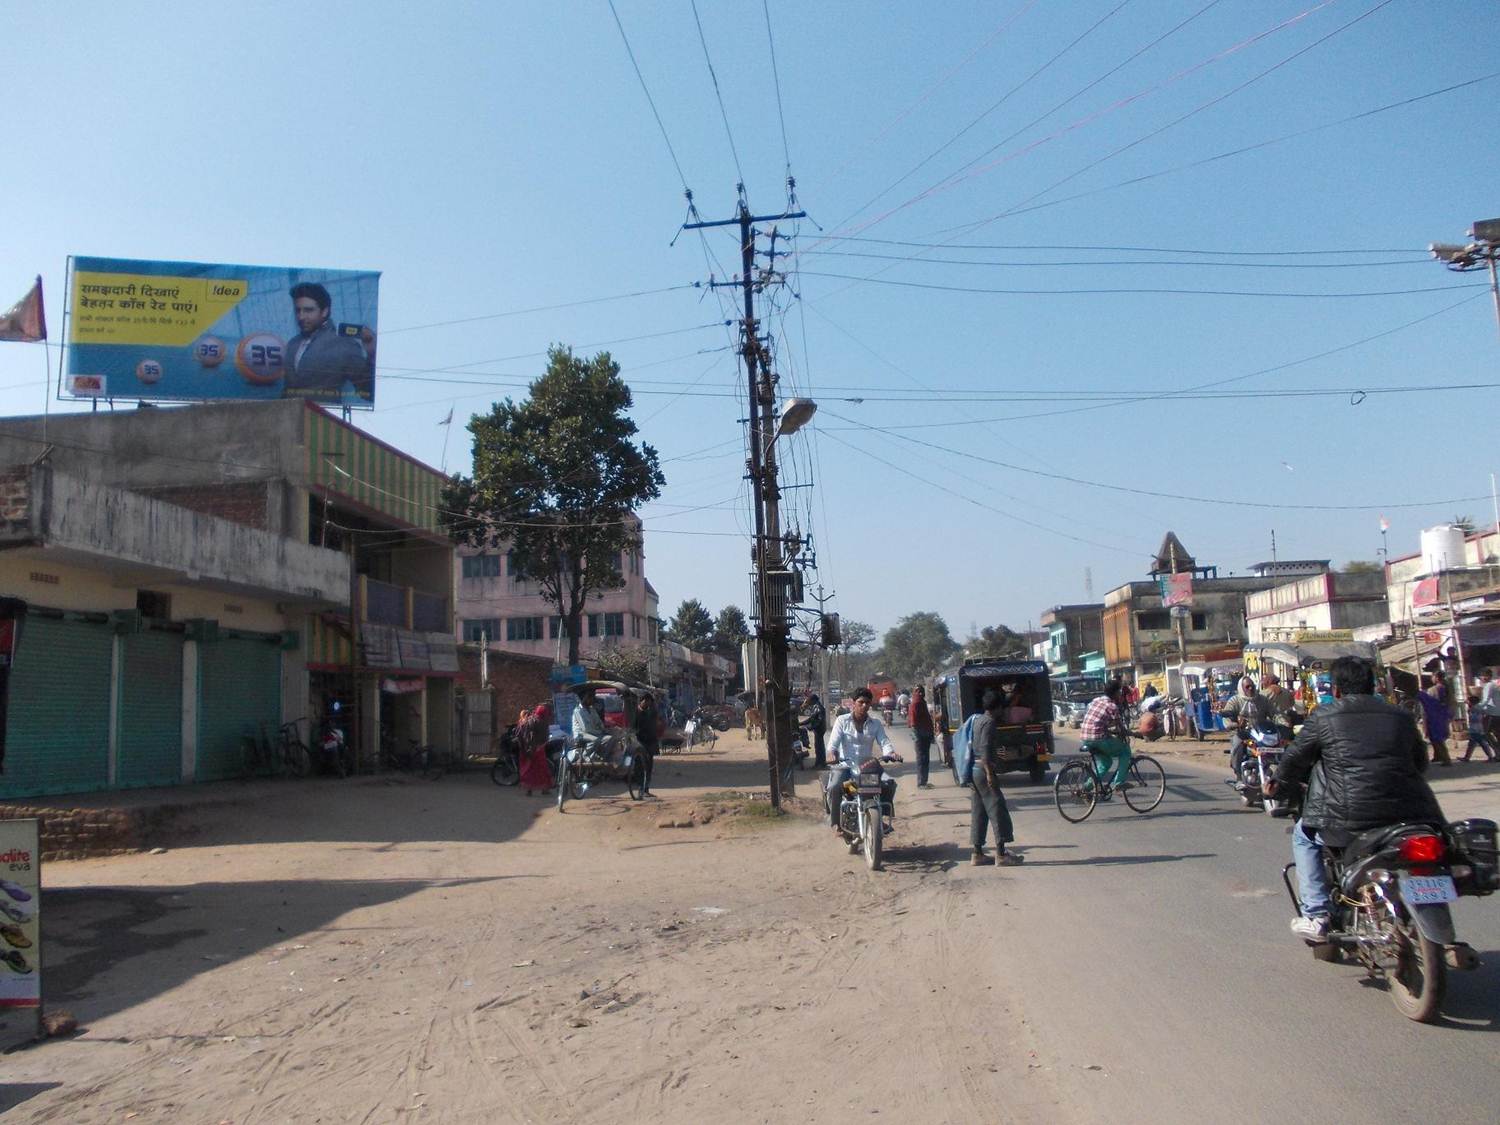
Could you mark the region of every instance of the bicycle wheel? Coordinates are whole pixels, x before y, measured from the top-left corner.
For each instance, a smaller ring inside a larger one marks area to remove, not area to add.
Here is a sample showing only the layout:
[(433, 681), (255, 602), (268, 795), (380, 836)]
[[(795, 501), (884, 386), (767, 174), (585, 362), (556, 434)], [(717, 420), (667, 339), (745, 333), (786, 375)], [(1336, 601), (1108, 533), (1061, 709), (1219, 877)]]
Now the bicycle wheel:
[(446, 753), (430, 747), (423, 747), (419, 752), (420, 769), (421, 775), (424, 779), (434, 781), (442, 778), (448, 770), (448, 762)]
[(565, 802), (570, 795), (571, 773), (570, 766), (566, 751), (560, 758), (556, 782), (556, 807), (560, 812), (563, 808)]
[(1147, 756), (1139, 756), (1132, 759), (1127, 783), (1122, 794), (1127, 805), (1138, 814), (1154, 810), (1164, 798), (1166, 783), (1164, 770), (1154, 759)]
[(627, 788), (630, 798), (637, 801), (644, 799), (645, 787), (645, 758), (643, 754), (638, 754), (634, 760), (627, 781)]
[(287, 770), (291, 775), (299, 779), (307, 777), (311, 771), (311, 757), (307, 746), (298, 738), (293, 738), (283, 744), (282, 749)]
[(1080, 823), (1093, 812), (1098, 800), (1098, 787), (1094, 778), (1092, 762), (1087, 760), (1076, 760), (1067, 764), (1059, 773), (1054, 783), (1054, 796), (1057, 809), (1063, 818), (1073, 823)]
[(507, 751), (501, 749), (490, 771), (491, 780), (498, 786), (507, 787), (518, 785), (520, 775), (517, 761)]

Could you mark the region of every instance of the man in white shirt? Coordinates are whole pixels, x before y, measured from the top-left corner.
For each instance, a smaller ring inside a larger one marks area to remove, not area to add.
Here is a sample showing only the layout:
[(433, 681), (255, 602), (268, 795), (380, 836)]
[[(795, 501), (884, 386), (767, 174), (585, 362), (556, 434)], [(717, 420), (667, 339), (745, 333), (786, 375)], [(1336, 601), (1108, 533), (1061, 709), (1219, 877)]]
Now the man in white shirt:
[(827, 746), (831, 769), (825, 777), (825, 803), (836, 832), (837, 803), (831, 795), (837, 793), (843, 782), (852, 778), (862, 762), (870, 758), (888, 758), (898, 762), (903, 760), (895, 751), (881, 721), (869, 713), (873, 700), (870, 689), (860, 689), (853, 697), (851, 712), (836, 718)]

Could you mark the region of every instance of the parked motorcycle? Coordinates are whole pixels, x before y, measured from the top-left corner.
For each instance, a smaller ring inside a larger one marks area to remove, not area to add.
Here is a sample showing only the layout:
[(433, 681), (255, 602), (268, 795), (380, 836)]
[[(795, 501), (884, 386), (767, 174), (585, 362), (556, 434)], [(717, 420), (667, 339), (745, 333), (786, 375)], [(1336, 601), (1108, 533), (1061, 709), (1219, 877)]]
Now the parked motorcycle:
[(852, 779), (840, 781), (840, 769), (830, 770), (826, 776), (824, 802), (829, 824), (837, 829), (852, 855), (863, 852), (868, 868), (873, 871), (882, 869), (884, 837), (892, 829), (893, 807), (896, 783), (882, 768), (882, 763), (903, 761), (900, 756), (866, 759)]
[(1234, 777), (1226, 780), (1238, 793), (1246, 808), (1259, 808), (1271, 817), (1279, 818), (1287, 816), (1291, 810), (1291, 803), (1283, 798), (1266, 798), (1265, 793), (1269, 783), (1274, 777), (1292, 737), (1290, 728), (1264, 722), (1248, 728), (1244, 736), (1245, 754)]
[(319, 773), (345, 778), (354, 772), (354, 762), (343, 731), (336, 721), (341, 705), (336, 701), (332, 706), (333, 714), (324, 720), (321, 733), (316, 742), (316, 754), (315, 767)]
[[(518, 724), (510, 724), (498, 740), (496, 760), (491, 769), (490, 778), (497, 786), (510, 787), (518, 785), (520, 777), (520, 744), (516, 737)], [(558, 776), (559, 762), (569, 740), (560, 728), (554, 725), (550, 729), (545, 753), (553, 778)]]
[[(1384, 978), (1397, 1009), (1416, 1022), (1432, 1022), (1438, 1017), (1445, 993), (1447, 969), (1470, 970), (1479, 967), (1479, 958), (1468, 944), (1457, 940), (1449, 903), (1465, 895), (1484, 896), (1500, 888), (1500, 862), (1497, 858), (1497, 825), (1489, 819), (1469, 819), (1440, 827), (1423, 823), (1404, 823), (1365, 831), (1342, 849), (1323, 848), (1323, 861), (1335, 893), (1325, 940), (1308, 942), (1317, 960), (1335, 961), (1346, 951), (1364, 966), (1370, 978)], [(1287, 864), (1282, 874), (1295, 910), (1301, 910), (1292, 876), (1295, 864)]]

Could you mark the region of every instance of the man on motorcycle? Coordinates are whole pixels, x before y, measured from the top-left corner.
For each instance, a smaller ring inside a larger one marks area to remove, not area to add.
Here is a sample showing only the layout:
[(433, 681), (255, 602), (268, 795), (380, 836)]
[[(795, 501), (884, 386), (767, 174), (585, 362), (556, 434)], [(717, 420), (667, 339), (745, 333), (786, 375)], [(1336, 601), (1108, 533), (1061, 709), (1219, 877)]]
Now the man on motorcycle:
[(1285, 755), (1267, 793), (1273, 797), (1282, 787), (1308, 785), (1301, 816), (1292, 831), (1292, 851), (1298, 877), (1301, 915), (1290, 924), (1294, 934), (1309, 940), (1320, 940), (1327, 932), (1331, 892), (1319, 847), (1345, 847), (1360, 831), (1407, 821), (1445, 823), (1442, 811), (1424, 777), (1426, 754), (1412, 715), (1375, 696), (1375, 672), (1367, 662), (1351, 657), (1336, 659), (1331, 669), (1335, 702), (1316, 708)]
[(830, 802), (830, 814), (837, 810), (836, 797), (845, 781), (850, 780), (863, 762), (872, 757), (889, 759), (899, 762), (903, 760), (895, 751), (882, 723), (869, 713), (874, 695), (866, 688), (855, 692), (850, 713), (841, 715), (835, 721), (827, 747), (831, 768), (826, 776), (825, 802)]
[(1246, 674), (1240, 681), (1238, 694), (1221, 706), (1220, 713), (1226, 722), (1234, 724), (1229, 752), (1231, 775), (1238, 780), (1240, 769), (1247, 754), (1245, 731), (1261, 723), (1273, 721), (1274, 712), (1266, 697), (1257, 691), (1254, 679)]

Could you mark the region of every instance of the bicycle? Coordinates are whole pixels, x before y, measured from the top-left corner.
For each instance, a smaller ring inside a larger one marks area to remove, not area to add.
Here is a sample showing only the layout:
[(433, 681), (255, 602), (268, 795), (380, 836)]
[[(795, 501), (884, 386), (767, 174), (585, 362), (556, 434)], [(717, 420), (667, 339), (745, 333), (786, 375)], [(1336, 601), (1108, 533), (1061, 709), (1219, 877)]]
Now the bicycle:
[(247, 726), (241, 740), (244, 777), (269, 776), (274, 777), (288, 774), (297, 778), (304, 778), (311, 772), (311, 755), (298, 733), (299, 719), (280, 725), (277, 741), (273, 744), (268, 736), (265, 723), (260, 723), (258, 731)]
[[(1054, 799), (1060, 815), (1071, 823), (1080, 823), (1093, 812), (1098, 803), (1111, 799), (1117, 787), (1103, 774), (1112, 772), (1113, 765), (1108, 757), (1089, 747), (1085, 747), (1088, 759), (1074, 759), (1062, 768), (1054, 783)], [(1149, 756), (1132, 754), (1127, 779), (1119, 790), (1126, 804), (1137, 814), (1147, 813), (1158, 807), (1164, 797), (1166, 785), (1165, 771), (1157, 761)]]
[(438, 780), (448, 771), (448, 758), (446, 753), (429, 745), (422, 745), (415, 739), (409, 739), (409, 750), (399, 751), (389, 744), (382, 747), (381, 762), (385, 768), (419, 775), (427, 780)]

